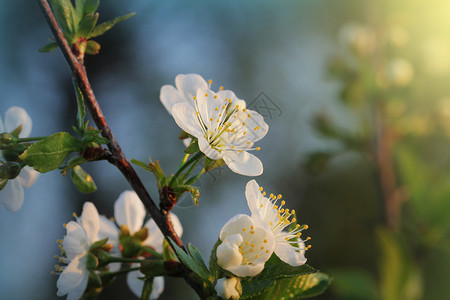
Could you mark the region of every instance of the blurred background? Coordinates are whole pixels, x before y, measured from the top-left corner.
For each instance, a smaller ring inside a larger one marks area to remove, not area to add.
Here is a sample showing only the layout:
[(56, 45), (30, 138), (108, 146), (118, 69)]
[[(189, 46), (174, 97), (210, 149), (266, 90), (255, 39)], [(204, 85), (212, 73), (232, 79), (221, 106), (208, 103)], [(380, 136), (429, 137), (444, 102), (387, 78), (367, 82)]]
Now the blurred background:
[[(137, 1), (109, 0), (100, 4), (100, 22), (135, 11), (136, 15), (96, 40), (103, 46), (99, 55), (86, 57), (86, 64), (92, 85), (106, 118), (128, 158), (158, 160), (166, 173), (174, 172), (183, 156), (184, 144), (177, 139), (180, 130), (159, 101), (160, 86), (173, 83), (176, 75), (182, 73), (197, 73), (213, 81), (215, 91), (222, 85), (247, 101), (247, 105), (263, 114), (271, 130), (258, 145), (265, 172), (256, 180), (266, 191), (283, 194), (289, 208), (297, 210), (299, 222), (309, 224), (312, 248), (307, 252), (308, 264), (333, 276), (334, 280), (328, 291), (318, 299), (441, 299), (450, 294), (450, 187), (448, 146), (450, 141), (450, 30), (449, 23), (450, 5), (444, 0), (373, 1), (349, 0), (337, 1), (313, 0), (273, 2), (269, 1)], [(85, 165), (97, 183), (98, 191), (88, 195), (80, 194), (70, 181), (56, 171), (41, 175), (35, 185), (25, 191), (25, 205), (15, 214), (0, 208), (0, 294), (2, 299), (56, 299), (56, 276), (50, 274), (57, 262), (52, 256), (61, 254), (56, 241), (66, 234), (62, 224), (72, 220), (72, 212), (80, 213), (84, 201), (92, 201), (102, 215), (113, 216), (113, 203), (128, 184), (116, 169), (104, 161)], [(0, 11), (0, 62), (1, 118), (11, 105), (25, 107), (33, 120), (32, 136), (42, 136), (61, 131), (70, 131), (75, 122), (76, 106), (69, 70), (59, 50), (46, 55), (38, 52), (51, 34), (36, 1), (15, 0), (3, 2)], [(201, 189), (200, 207), (194, 207), (189, 196), (182, 198), (174, 210), (184, 225), (183, 241), (195, 244), (207, 259), (222, 227), (234, 214), (249, 213), (243, 191), (250, 178), (238, 175), (223, 167), (203, 176), (197, 184)], [(195, 295), (182, 280), (168, 279), (161, 299), (196, 299)], [(122, 279), (102, 292), (100, 299), (130, 299), (134, 297)], [(154, 200), (158, 198), (154, 176), (138, 170)]]

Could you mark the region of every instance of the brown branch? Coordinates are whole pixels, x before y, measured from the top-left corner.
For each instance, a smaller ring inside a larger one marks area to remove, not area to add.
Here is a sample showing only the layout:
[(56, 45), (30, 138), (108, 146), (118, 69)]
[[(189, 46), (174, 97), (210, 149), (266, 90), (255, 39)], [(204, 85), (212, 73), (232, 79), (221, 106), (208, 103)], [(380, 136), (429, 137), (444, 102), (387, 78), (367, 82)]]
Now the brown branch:
[[(133, 167), (127, 159), (104, 117), (90, 84), (88, 78), (83, 62), (78, 59), (72, 51), (59, 25), (47, 0), (38, 0), (39, 5), (60, 48), (70, 69), (82, 92), (85, 98), (86, 105), (98, 129), (102, 131), (102, 135), (110, 141), (108, 148), (111, 153), (109, 162), (113, 164), (118, 168), (142, 201), (145, 206), (147, 211), (155, 222), (165, 237), (173, 240), (181, 248), (185, 249), (182, 242), (173, 228), (170, 218), (169, 211), (159, 209), (148, 193)], [(201, 286), (193, 282), (190, 278), (190, 270), (185, 266), (185, 279), (196, 291), (200, 297), (204, 297)]]

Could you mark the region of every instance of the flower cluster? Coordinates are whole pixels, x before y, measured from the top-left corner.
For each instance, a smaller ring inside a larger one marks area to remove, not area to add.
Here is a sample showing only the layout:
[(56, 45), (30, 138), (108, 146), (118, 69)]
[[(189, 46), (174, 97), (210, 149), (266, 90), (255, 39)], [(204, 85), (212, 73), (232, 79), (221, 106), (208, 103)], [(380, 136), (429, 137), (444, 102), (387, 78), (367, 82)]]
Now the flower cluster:
[(299, 266), (306, 263), (305, 252), (311, 246), (305, 246), (304, 242), (310, 239), (309, 237), (304, 240), (301, 239), (302, 231), (308, 228), (307, 224), (302, 226), (296, 223), (295, 212), (283, 207), (286, 204), (284, 200), (277, 204), (282, 197), (281, 195), (276, 196), (271, 193), (268, 199), (265, 193), (255, 180), (250, 180), (246, 187), (246, 193), (247, 202), (251, 212), (251, 216), (240, 214), (229, 220), (223, 227), (219, 237), (222, 242), (217, 249), (217, 262), (221, 267), (237, 276), (243, 277), (248, 276), (254, 276), (260, 273), (264, 268), (265, 263), (271, 256), (273, 252), (284, 262), (293, 266)]
[[(121, 265), (116, 261), (124, 261), (128, 258), (141, 258), (150, 256), (154, 254), (162, 253), (163, 236), (152, 219), (143, 222), (146, 214), (145, 208), (134, 191), (124, 191), (115, 202), (114, 208), (115, 222), (99, 215), (94, 205), (90, 201), (84, 204), (81, 216), (76, 218), (76, 222), (72, 221), (65, 225), (67, 233), (63, 241), (59, 241), (64, 257), (58, 257), (60, 263), (66, 264), (65, 268), (57, 264), (56, 268), (60, 276), (57, 282), (58, 291), (56, 295), (61, 296), (67, 295), (67, 299), (80, 299), (87, 291), (90, 275), (95, 277), (101, 275), (120, 271)], [(140, 298), (144, 283), (142, 279), (146, 276), (136, 269), (127, 273), (127, 283), (130, 289), (136, 296)], [(157, 299), (164, 289), (164, 277), (155, 277), (153, 281), (153, 287), (150, 299)], [(171, 214), (171, 219), (177, 234), (181, 235), (183, 230), (181, 224), (176, 215)], [(105, 256), (105, 252), (111, 254)], [(100, 257), (98, 251), (102, 252)], [(106, 270), (105, 265), (109, 266)]]

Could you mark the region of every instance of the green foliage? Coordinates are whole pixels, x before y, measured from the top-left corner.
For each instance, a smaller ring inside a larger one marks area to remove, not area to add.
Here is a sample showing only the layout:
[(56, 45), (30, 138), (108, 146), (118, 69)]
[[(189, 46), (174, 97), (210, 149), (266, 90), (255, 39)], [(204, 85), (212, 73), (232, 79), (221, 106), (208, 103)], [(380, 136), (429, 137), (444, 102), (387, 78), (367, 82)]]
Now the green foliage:
[(243, 290), (243, 293), (241, 297), (243, 299), (249, 298), (257, 296), (266, 291), (273, 286), (274, 286), (277, 281), (285, 278), (298, 277), (304, 275), (315, 273), (318, 271), (305, 264), (301, 266), (292, 266), (283, 262), (274, 254), (270, 258), (266, 263), (264, 269), (260, 274), (254, 277), (248, 277), (242, 280), (241, 282)]
[(192, 154), (196, 153), (200, 151), (197, 138), (196, 140), (195, 138), (194, 140), (192, 140), (189, 146), (185, 149), (185, 153)]
[(300, 299), (313, 297), (322, 294), (327, 288), (331, 282), (331, 278), (327, 275), (323, 273), (318, 272), (311, 274), (278, 280), (273, 287), (264, 293), (251, 299), (265, 300), (280, 299)]
[(86, 45), (85, 53), (92, 55), (98, 54), (101, 48), (100, 44), (92, 40), (89, 40)]
[(79, 128), (81, 134), (84, 134), (84, 132), (86, 128), (85, 117), (86, 119), (86, 113), (84, 101), (84, 97), (80, 88), (76, 80), (74, 79), (72, 80), (75, 89), (77, 101), (77, 109), (78, 107), (77, 114), (77, 122), (78, 130)]
[(72, 44), (79, 22), (77, 17), (73, 6), (70, 0), (49, 0), (53, 8), (55, 16), (64, 34), (66, 39), (68, 40), (69, 44)]
[(118, 17), (117, 17), (113, 20), (105, 22), (96, 26), (86, 37), (88, 39), (102, 35), (109, 30), (118, 23), (126, 20), (135, 15), (135, 13), (131, 13), (126, 15)]
[(81, 145), (79, 141), (66, 132), (60, 132), (52, 135), (47, 138), (35, 143), (28, 148), (19, 158), (28, 165), (33, 167), (37, 171), (43, 173), (56, 169), (61, 165), (70, 153), (81, 151)]
[(51, 42), (45, 46), (41, 47), (38, 51), (42, 53), (45, 53), (50, 52), (57, 49), (58, 48), (58, 44), (55, 42)]
[(157, 180), (158, 184), (158, 190), (161, 191), (162, 186), (167, 186), (167, 180), (166, 176), (160, 166), (158, 161), (153, 162), (150, 157), (149, 159), (149, 163), (147, 164), (141, 161), (135, 159), (131, 159), (131, 162), (149, 172), (153, 173)]
[(169, 240), (178, 256), (182, 263), (186, 265), (189, 269), (199, 276), (203, 281), (205, 283), (211, 285), (211, 282), (209, 280), (210, 275), (208, 270), (200, 254), (196, 248), (192, 245), (188, 244), (188, 254), (180, 248), (176, 243), (171, 240)]
[(209, 268), (212, 279), (211, 281), (213, 282), (220, 277), (220, 268), (217, 263), (217, 258), (216, 254), (217, 248), (222, 242), (220, 239), (218, 239), (213, 248), (210, 255), (209, 266)]
[(205, 155), (204, 166), (205, 171), (209, 171), (219, 167), (225, 164), (224, 160), (223, 159), (215, 160), (211, 159), (206, 156)]
[(165, 239), (164, 238), (163, 245), (163, 256), (164, 260), (173, 260), (178, 261), (178, 259), (174, 251), (167, 240)]
[(141, 297), (141, 298), (139, 299), (144, 300), (150, 299), (150, 296), (153, 289), (153, 278), (145, 278), (143, 287)]
[(97, 187), (94, 181), (90, 175), (86, 172), (78, 165), (74, 167), (73, 167), (71, 171), (71, 177), (72, 181), (77, 189), (81, 192), (84, 193), (91, 193), (96, 191)]

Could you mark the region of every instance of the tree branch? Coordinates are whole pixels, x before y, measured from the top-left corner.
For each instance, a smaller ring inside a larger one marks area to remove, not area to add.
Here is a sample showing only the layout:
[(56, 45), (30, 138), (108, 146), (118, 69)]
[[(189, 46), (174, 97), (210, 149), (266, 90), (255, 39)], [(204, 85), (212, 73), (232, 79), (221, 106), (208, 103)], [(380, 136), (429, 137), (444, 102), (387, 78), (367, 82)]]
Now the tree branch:
[[(85, 98), (86, 105), (98, 129), (102, 131), (102, 135), (110, 141), (108, 148), (112, 155), (108, 161), (113, 164), (118, 168), (142, 201), (150, 215), (166, 238), (170, 238), (181, 248), (185, 249), (182, 242), (173, 228), (170, 218), (169, 211), (159, 209), (148, 193), (133, 167), (127, 159), (111, 130), (102, 112), (89, 82), (85, 67), (82, 61), (78, 60), (72, 51), (70, 46), (65, 38), (49, 4), (47, 0), (38, 0), (39, 5), (56, 40), (75, 79), (78, 83)], [(203, 298), (203, 292), (201, 287), (190, 279), (190, 270), (185, 267), (185, 279), (196, 291)]]

